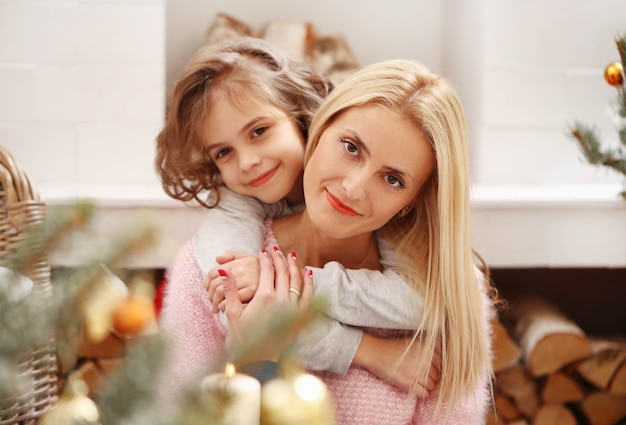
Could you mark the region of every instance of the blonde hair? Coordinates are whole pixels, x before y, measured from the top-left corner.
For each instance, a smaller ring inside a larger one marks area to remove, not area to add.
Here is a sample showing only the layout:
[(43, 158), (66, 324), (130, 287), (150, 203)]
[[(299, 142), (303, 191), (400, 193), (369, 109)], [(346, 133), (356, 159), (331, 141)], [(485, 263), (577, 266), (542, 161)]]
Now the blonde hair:
[(409, 60), (394, 60), (371, 65), (359, 71), (340, 84), (327, 98), (312, 121), (305, 156), (305, 165), (315, 149), (324, 130), (341, 114), (350, 108), (374, 104), (389, 108), (405, 116), (424, 132), (436, 155), (435, 171), (416, 198), (408, 213), (400, 215), (383, 226), (383, 232), (396, 249), (402, 267), (410, 284), (425, 297), (423, 320), (417, 325), (418, 333), (424, 342), (423, 361), (430, 362), (438, 344), (442, 350), (442, 369), (438, 407), (445, 400), (452, 403), (465, 393), (474, 390), (481, 384), (486, 371), (491, 374), (489, 334), (482, 291), (484, 282), (480, 282), (474, 264), (470, 236), (470, 206), (469, 187), (470, 179), (465, 116), (456, 91), (445, 79), (432, 73), (425, 67)]
[[(332, 88), (330, 81), (314, 72), (307, 62), (289, 55), (269, 42), (260, 39), (245, 37), (201, 49), (196, 53), (176, 83), (169, 100), (164, 127), (157, 137), (155, 165), (161, 179), (164, 191), (171, 197), (186, 202), (193, 200), (208, 208), (215, 207), (219, 202), (219, 192), (214, 189), (222, 185), (219, 170), (204, 150), (200, 129), (205, 122), (212, 101), (218, 92), (226, 95), (235, 102), (239, 96), (244, 96), (280, 109), (295, 121), (306, 140), (311, 119), (319, 105)], [(206, 197), (199, 194), (209, 191)]]

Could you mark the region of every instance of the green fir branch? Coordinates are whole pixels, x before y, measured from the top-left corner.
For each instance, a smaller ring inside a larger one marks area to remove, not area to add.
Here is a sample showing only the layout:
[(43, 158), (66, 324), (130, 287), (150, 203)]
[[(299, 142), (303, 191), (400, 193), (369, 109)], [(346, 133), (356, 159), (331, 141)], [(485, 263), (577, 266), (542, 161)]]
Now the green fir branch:
[(577, 140), (580, 148), (586, 160), (591, 164), (599, 166), (604, 166), (612, 169), (626, 176), (626, 158), (622, 149), (613, 149), (609, 148), (603, 149), (599, 139), (596, 134), (596, 129), (577, 122), (571, 132), (572, 137)]
[(155, 398), (158, 378), (158, 372), (162, 366), (165, 347), (165, 339), (159, 334), (139, 338), (128, 343), (128, 349), (123, 363), (115, 373), (109, 377), (103, 393), (96, 401), (100, 409), (101, 425), (119, 425), (132, 422), (131, 418), (145, 414), (146, 408), (155, 407), (152, 403)]
[(626, 35), (615, 38), (616, 44), (620, 57), (622, 64), (626, 64)]
[[(593, 165), (610, 168), (614, 171), (626, 176), (626, 89), (623, 82), (617, 89), (617, 112), (620, 119), (618, 123), (618, 133), (620, 144), (617, 148), (603, 148), (595, 128), (591, 126), (576, 122), (570, 130), (570, 135), (577, 143), (587, 162)], [(622, 36), (615, 39), (621, 62), (622, 68), (626, 70), (626, 36)], [(626, 189), (619, 194), (626, 201)]]
[(155, 241), (156, 233), (154, 227), (145, 223), (132, 231), (128, 231), (116, 236), (108, 249), (108, 253), (99, 258), (92, 258), (87, 264), (60, 271), (55, 278), (54, 287), (55, 301), (51, 307), (52, 311), (51, 316), (56, 328), (57, 350), (60, 358), (71, 358), (76, 351), (80, 342), (83, 318), (80, 306), (90, 289), (105, 276), (106, 270), (102, 265), (113, 266), (130, 255), (136, 254)]
[(11, 252), (2, 261), (3, 265), (15, 271), (23, 273), (39, 261), (44, 256), (58, 246), (61, 241), (67, 237), (69, 233), (82, 229), (91, 221), (94, 211), (94, 205), (88, 202), (81, 202), (55, 210), (44, 220), (24, 230), (24, 238), (11, 248)]
[[(106, 254), (100, 258), (93, 259), (86, 265), (60, 271), (53, 284), (52, 297), (43, 304), (34, 287), (32, 293), (16, 301), (11, 289), (17, 286), (18, 276), (3, 275), (0, 287), (0, 411), (3, 407), (2, 401), (10, 400), (21, 393), (18, 366), (42, 340), (55, 336), (58, 356), (70, 358), (75, 354), (80, 340), (82, 321), (81, 303), (86, 293), (100, 278), (104, 272), (102, 264), (113, 265), (130, 255), (138, 253), (155, 240), (156, 234), (154, 227), (145, 223), (130, 231), (125, 232), (114, 240)], [(81, 203), (56, 210), (40, 225), (36, 225), (26, 231), (26, 237), (12, 249), (11, 255), (3, 261), (4, 266), (23, 275), (27, 275), (28, 268), (60, 243), (72, 232), (85, 227), (93, 216), (94, 206), (88, 203)]]

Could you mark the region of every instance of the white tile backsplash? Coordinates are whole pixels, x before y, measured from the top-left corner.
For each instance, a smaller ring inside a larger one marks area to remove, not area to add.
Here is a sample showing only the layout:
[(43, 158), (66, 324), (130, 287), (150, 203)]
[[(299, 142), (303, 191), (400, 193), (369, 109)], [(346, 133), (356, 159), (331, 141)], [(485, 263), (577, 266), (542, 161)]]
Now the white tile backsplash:
[(0, 63), (0, 127), (14, 122), (27, 123), (36, 121), (33, 111), (37, 98), (37, 68), (31, 65), (15, 64), (4, 64)]
[(551, 185), (604, 184), (619, 181), (619, 176), (607, 169), (594, 167), (584, 163), (575, 141), (567, 136), (565, 129), (533, 129), (521, 126), (517, 128), (504, 127), (487, 127), (483, 133), (484, 138), (476, 158), (478, 165), (475, 176), (476, 182), (483, 184), (493, 184), (529, 186)]
[[(565, 77), (564, 72), (549, 72), (542, 70), (489, 69), (484, 72), (485, 85), (490, 88), (484, 92), (484, 114), (483, 121), (484, 125), (492, 126), (496, 125), (500, 127), (509, 126), (513, 128), (524, 126), (532, 128), (549, 128), (562, 125), (566, 118), (563, 112)], [(495, 90), (497, 86), (501, 90)]]
[(161, 120), (164, 112), (164, 70), (161, 66), (127, 64), (129, 65), (88, 65), (66, 66), (43, 66), (38, 68), (38, 96), (36, 108), (37, 119), (46, 122), (89, 123), (107, 123), (123, 125), (133, 123), (153, 123)]
[(151, 184), (159, 185), (154, 169), (154, 142), (159, 130), (159, 125), (147, 126), (106, 125), (100, 126), (93, 126), (80, 126), (77, 130), (79, 141), (77, 161), (75, 165), (76, 169), (76, 175), (81, 176), (80, 184), (107, 185)]
[(80, 5), (76, 26), (80, 35), (78, 53), (86, 63), (109, 64), (117, 64), (164, 65), (165, 57), (165, 25), (162, 5), (154, 4), (132, 4), (128, 5), (122, 2), (95, 2)]
[(38, 124), (25, 126), (0, 126), (0, 140), (2, 145), (8, 148), (20, 165), (24, 168), (35, 185), (54, 184), (58, 182), (72, 182), (77, 180), (76, 167), (78, 159), (78, 153), (79, 141), (74, 127), (63, 125), (46, 125)]
[[(161, 0), (0, 0), (0, 144), (6, 144), (45, 183), (68, 184), (77, 178), (100, 184), (142, 184), (155, 179), (152, 163), (154, 138), (162, 125), (167, 91), (173, 76), (164, 74), (177, 71), (200, 41), (218, 11), (232, 14), (258, 28), (274, 17), (281, 19), (308, 20), (321, 34), (343, 33), (363, 64), (400, 55), (423, 61), (438, 72), (447, 66), (461, 68), (476, 55), (472, 68), (446, 70), (457, 79), (464, 75), (481, 76), (481, 82), (474, 87), (470, 78), (461, 82), (473, 134), (472, 146), (476, 180), (480, 183), (533, 184), (564, 184), (601, 183), (620, 180), (617, 176), (581, 162), (576, 145), (565, 134), (575, 119), (598, 126), (608, 140), (617, 138), (607, 112), (616, 92), (603, 81), (602, 72), (609, 62), (619, 60), (613, 38), (626, 30), (626, 2), (622, 0), (529, 0), (469, 0), (468, 10), (483, 10), (467, 16), (476, 23), (453, 27), (446, 15), (453, 12), (458, 0), (445, 0), (445, 5), (424, 1), (395, 0), (385, 3), (367, 0), (367, 7), (355, 8), (329, 0), (321, 0), (321, 4), (300, 6), (279, 0), (268, 0), (262, 3), (195, 0), (180, 2)], [(460, 33), (480, 29), (482, 36), (472, 33), (462, 59), (450, 50), (466, 39)], [(47, 156), (58, 151), (59, 159), (49, 163)], [(101, 164), (116, 164), (113, 172)]]
[(70, 1), (52, 0), (0, 0), (0, 144), (7, 146), (36, 182), (44, 185), (107, 184), (114, 185), (143, 184), (158, 185), (152, 162), (154, 151), (154, 140), (163, 122), (165, 103), (165, 0)]

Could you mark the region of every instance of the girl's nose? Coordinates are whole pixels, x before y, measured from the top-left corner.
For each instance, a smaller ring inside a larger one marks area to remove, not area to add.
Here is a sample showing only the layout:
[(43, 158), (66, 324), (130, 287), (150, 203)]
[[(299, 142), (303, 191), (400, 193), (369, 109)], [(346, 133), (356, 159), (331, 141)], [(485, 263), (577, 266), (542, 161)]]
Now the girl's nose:
[(239, 164), (242, 171), (248, 171), (252, 169), (256, 166), (260, 164), (261, 160), (261, 157), (255, 153), (251, 152), (244, 154), (240, 154)]

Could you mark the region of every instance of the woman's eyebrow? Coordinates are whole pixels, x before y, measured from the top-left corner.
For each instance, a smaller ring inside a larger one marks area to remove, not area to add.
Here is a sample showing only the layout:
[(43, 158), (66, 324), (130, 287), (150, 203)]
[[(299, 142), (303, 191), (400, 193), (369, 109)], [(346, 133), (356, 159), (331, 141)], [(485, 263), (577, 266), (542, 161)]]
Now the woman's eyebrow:
[[(371, 156), (371, 153), (367, 145), (361, 137), (359, 136), (358, 131), (348, 128), (344, 128), (344, 130), (352, 134), (352, 136), (358, 143), (364, 152), (369, 156)], [(391, 166), (385, 165), (384, 169), (392, 173), (397, 174), (402, 177), (407, 178), (413, 178), (410, 174), (406, 172)]]
[(363, 139), (356, 130), (350, 128), (344, 127), (343, 126), (343, 130), (351, 134), (353, 138), (357, 141), (359, 145), (365, 152), (368, 156), (371, 156), (371, 153), (367, 145), (363, 140)]

